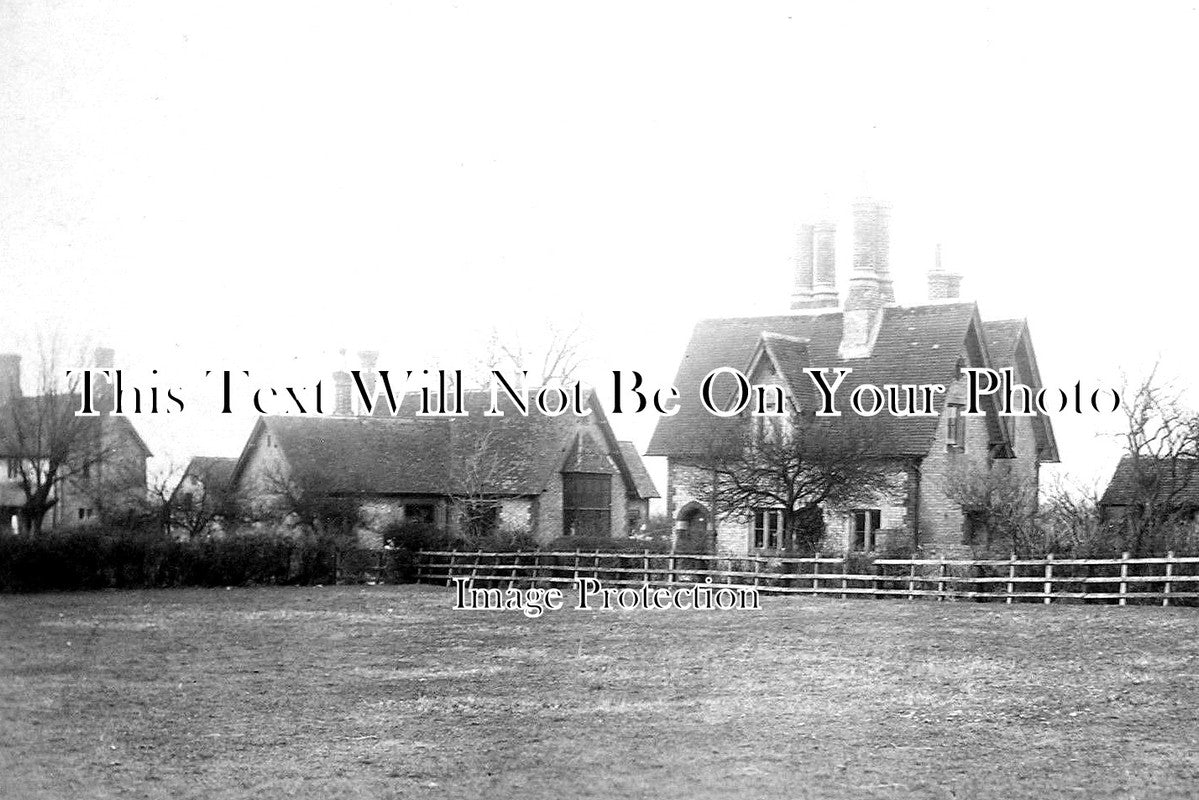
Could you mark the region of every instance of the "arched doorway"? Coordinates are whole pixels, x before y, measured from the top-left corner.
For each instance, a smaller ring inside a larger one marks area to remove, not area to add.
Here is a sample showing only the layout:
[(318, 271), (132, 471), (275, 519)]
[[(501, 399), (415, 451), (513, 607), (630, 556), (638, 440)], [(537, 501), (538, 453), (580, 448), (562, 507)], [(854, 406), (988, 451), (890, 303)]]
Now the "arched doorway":
[(675, 548), (678, 552), (703, 553), (708, 551), (711, 539), (709, 528), (709, 509), (701, 503), (693, 501), (682, 506), (676, 515), (674, 525), (676, 543)]

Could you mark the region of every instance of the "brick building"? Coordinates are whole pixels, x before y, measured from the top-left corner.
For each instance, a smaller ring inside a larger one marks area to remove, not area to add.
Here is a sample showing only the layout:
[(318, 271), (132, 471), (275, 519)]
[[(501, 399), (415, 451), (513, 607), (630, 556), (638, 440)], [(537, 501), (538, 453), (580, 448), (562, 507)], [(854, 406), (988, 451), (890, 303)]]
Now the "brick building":
[[(99, 416), (78, 417), (74, 413), (81, 408), (81, 397), (74, 393), (24, 395), (22, 388), (19, 354), (0, 354), (0, 530), (18, 531), (20, 512), (27, 502), (26, 483), (34, 489), (48, 484), (53, 505), (42, 521), (43, 529), (94, 525), (107, 516), (112, 517), (145, 501), (147, 485), (146, 464), (152, 453), (127, 417), (110, 415), (111, 404), (107, 385), (102, 382), (97, 391)], [(95, 367), (112, 368), (113, 350), (99, 347), (95, 352)]]
[(582, 418), (569, 413), (554, 417), (532, 412), (526, 417), (513, 412), (497, 417), (482, 414), (491, 405), (489, 392), (465, 392), (465, 417), (420, 417), (411, 405), (394, 416), (377, 408), (373, 416), (351, 413), (348, 374), (337, 374), (337, 410), (333, 416), (263, 417), (257, 422), (232, 472), (233, 491), (251, 502), (264, 517), (286, 511), (285, 487), (289, 486), (352, 500), (359, 510), (358, 532), (364, 540), (378, 542), (378, 533), (393, 522), (430, 523), (457, 534), (470, 524), (480, 533), (501, 529), (531, 533), (542, 544), (560, 537), (626, 537), (646, 522), (649, 498), (659, 496), (632, 443), (618, 441), (597, 398), (589, 392), (584, 402), (593, 412)]
[[(976, 304), (958, 298), (960, 278), (937, 267), (928, 274), (929, 301), (913, 306), (896, 306), (889, 268), (888, 206), (865, 198), (854, 203), (854, 266), (844, 306), (837, 303), (834, 224), (826, 222), (801, 227), (790, 313), (762, 317), (709, 319), (696, 324), (674, 384), (696, 388), (710, 371), (723, 367), (739, 369), (756, 385), (781, 385), (794, 411), (811, 410), (816, 396), (804, 368), (853, 368), (838, 392), (844, 398), (861, 384), (941, 384), (947, 391), (936, 400), (937, 415), (900, 417), (884, 412), (873, 418), (872, 457), (891, 471), (894, 489), (857, 508), (820, 508), (823, 552), (908, 552), (963, 554), (1001, 546), (978, 521), (977, 510), (952, 500), (949, 483), (957, 476), (1003, 470), (1030, 488), (1029, 503), (1035, 503), (1041, 464), (1059, 460), (1049, 417), (1000, 417), (994, 396), (983, 396), (983, 416), (964, 416), (962, 404), (966, 389), (963, 367), (1012, 368), (1017, 381), (1038, 389), (1042, 385), (1028, 327), (1023, 320), (983, 321)], [(780, 515), (772, 508), (720, 508), (713, 497), (711, 472), (702, 466), (704, 447), (726, 426), (752, 424), (742, 417), (720, 418), (696, 404), (684, 404), (677, 415), (660, 419), (646, 454), (668, 458), (667, 506), (678, 534), (706, 541), (708, 549), (724, 554), (783, 553), (789, 546), (778, 533)]]

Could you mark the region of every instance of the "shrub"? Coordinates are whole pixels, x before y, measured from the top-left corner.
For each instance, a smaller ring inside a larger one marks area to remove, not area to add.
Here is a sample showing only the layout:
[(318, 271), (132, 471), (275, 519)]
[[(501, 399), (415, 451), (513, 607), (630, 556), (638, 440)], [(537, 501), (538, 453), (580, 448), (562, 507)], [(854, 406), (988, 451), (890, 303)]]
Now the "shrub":
[(442, 551), (461, 546), (461, 541), (453, 539), (448, 533), (433, 524), (417, 523), (395, 523), (385, 528), (382, 533), (384, 545), (389, 554), (386, 561), (384, 578), (391, 582), (400, 582), (415, 580), (418, 553), (423, 550)]

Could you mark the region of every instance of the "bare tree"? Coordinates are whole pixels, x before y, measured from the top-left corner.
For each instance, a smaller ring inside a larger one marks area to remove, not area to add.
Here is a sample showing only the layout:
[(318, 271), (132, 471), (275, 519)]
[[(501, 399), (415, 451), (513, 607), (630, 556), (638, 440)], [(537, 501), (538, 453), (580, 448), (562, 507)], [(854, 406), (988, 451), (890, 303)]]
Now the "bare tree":
[(117, 444), (106, 432), (105, 416), (76, 416), (81, 404), (78, 392), (78, 375), (66, 376), (68, 368), (75, 368), (86, 361), (81, 357), (68, 365), (62, 357), (63, 348), (58, 337), (39, 338), (35, 394), (26, 397), (15, 390), (12, 396), (0, 399), (0, 434), (5, 439), (0, 445), (8, 459), (8, 469), (25, 500), (17, 513), (19, 529), (23, 533), (41, 534), (46, 516), (58, 503), (64, 488), (94, 485), (94, 475), (107, 461), (112, 469)]
[(1045, 550), (1045, 536), (1038, 517), (1038, 486), (1036, 481), (1013, 470), (1006, 461), (998, 461), (988, 468), (973, 468), (966, 471), (951, 471), (947, 476), (946, 493), (949, 498), (961, 506), (966, 515), (967, 543), (982, 549), (1003, 548), (1021, 555), (1029, 555)]
[(451, 456), (453, 460), (450, 501), (458, 516), (462, 534), (467, 540), (475, 540), (494, 535), (500, 531), (500, 496), (506, 492), (516, 475), (516, 461), (502, 446), (496, 424), (485, 419), (471, 420), (453, 421)]
[(241, 508), (247, 516), (272, 519), (276, 521), (289, 520), (303, 529), (320, 534), (348, 537), (365, 522), (361, 499), (353, 493), (352, 488), (341, 484), (337, 479), (314, 472), (298, 472), (285, 469), (276, 463), (263, 472), (263, 487), (269, 499), (269, 503), (256, 505), (242, 504)]
[(166, 500), (168, 523), (172, 529), (183, 530), (191, 539), (212, 531), (215, 524), (235, 522), (243, 517), (246, 504), (237, 489), (229, 480), (229, 470), (216, 459), (203, 461), (196, 460), (181, 476), (174, 490)]
[(896, 466), (878, 458), (874, 420), (857, 417), (821, 418), (792, 411), (781, 417), (763, 418), (730, 427), (712, 443), (698, 465), (712, 474), (712, 496), (714, 512), (725, 516), (754, 509), (779, 509), (782, 513), (783, 539), (794, 551), (815, 552), (823, 534), (819, 511), (821, 506), (848, 507), (873, 500), (894, 490)]
[(1125, 446), (1126, 455), (1121, 470), (1123, 496), (1118, 498), (1123, 508), (1122, 522), (1126, 549), (1135, 556), (1166, 548), (1190, 522), (1196, 512), (1196, 500), (1199, 496), (1199, 416), (1184, 404), (1180, 391), (1172, 383), (1159, 378), (1157, 365), (1139, 384), (1130, 386), (1126, 378), (1123, 393), (1126, 428), (1119, 436)]
[(1101, 518), (1098, 493), (1096, 487), (1073, 484), (1058, 475), (1043, 493), (1038, 514), (1045, 538), (1044, 549), (1048, 552), (1073, 554), (1080, 557), (1100, 557), (1114, 555), (1122, 549), (1122, 543), (1111, 541), (1111, 525), (1105, 525)]
[(567, 383), (578, 378), (580, 371), (585, 364), (586, 337), (582, 323), (567, 324), (551, 321), (532, 339), (513, 330), (502, 330), (493, 326), (488, 333), (480, 365), (479, 379), (485, 385), (494, 369), (509, 375), (519, 375), (522, 371), (527, 372), (527, 387), (558, 383)]

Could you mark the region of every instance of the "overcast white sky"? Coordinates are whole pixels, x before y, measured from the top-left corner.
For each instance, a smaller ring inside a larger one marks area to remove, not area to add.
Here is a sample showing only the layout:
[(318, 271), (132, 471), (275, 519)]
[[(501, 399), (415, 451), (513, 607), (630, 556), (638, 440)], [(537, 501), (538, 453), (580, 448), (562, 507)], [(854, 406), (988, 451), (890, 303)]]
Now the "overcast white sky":
[[(894, 203), (892, 263), (900, 302), (920, 301), (936, 242), (987, 318), (1027, 316), (1047, 384), (1112, 383), (1161, 359), (1166, 370), (1190, 385), (1199, 365), (1193, 349), (1197, 285), (1199, 17), (1192, 4), (896, 4), (496, 3), (54, 3), (8, 0), (0, 10), (0, 349), (26, 351), (39, 328), (111, 345), (129, 372), (160, 369), (167, 383), (189, 383), (205, 368), (269, 366), (301, 383), (336, 365), (338, 348), (381, 350), (383, 366), (398, 369), (464, 365), (492, 325), (532, 332), (548, 317), (586, 322), (593, 370), (638, 369), (654, 382), (669, 384), (693, 323), (706, 316), (785, 311), (796, 225), (826, 204), (843, 218), (838, 272), (844, 284), (850, 265), (848, 202), (863, 188)], [(153, 449), (169, 457), (238, 453), (250, 424), (190, 408), (181, 416), (137, 422)], [(1107, 478), (1119, 450), (1095, 434), (1115, 420), (1055, 418), (1065, 468), (1086, 480)], [(617, 419), (618, 432), (645, 447), (653, 418)]]

